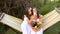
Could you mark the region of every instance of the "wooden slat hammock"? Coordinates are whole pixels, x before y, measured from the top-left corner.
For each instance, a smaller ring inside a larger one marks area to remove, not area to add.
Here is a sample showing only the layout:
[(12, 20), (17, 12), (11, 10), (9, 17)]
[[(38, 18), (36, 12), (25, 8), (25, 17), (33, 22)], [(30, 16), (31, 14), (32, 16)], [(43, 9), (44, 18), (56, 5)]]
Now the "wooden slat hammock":
[[(57, 12), (56, 9), (43, 16), (43, 21), (44, 23), (42, 25), (43, 30), (45, 30), (54, 24), (57, 23), (58, 21), (60, 21), (60, 13)], [(10, 15), (3, 13), (4, 15), (3, 18), (0, 20), (0, 22), (7, 25), (21, 32), (21, 29), (20, 26), (22, 22), (22, 20), (18, 18), (11, 16)], [(1, 16), (1, 15), (0, 16)], [(1, 17), (0, 18), (1, 18)]]

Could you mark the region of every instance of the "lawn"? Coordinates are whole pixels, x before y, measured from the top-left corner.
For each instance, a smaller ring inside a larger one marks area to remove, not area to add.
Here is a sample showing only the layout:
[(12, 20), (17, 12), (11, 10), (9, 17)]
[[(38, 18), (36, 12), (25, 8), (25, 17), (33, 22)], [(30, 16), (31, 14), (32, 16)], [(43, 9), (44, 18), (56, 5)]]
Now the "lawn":
[(60, 34), (60, 22), (59, 22), (55, 24), (46, 30), (45, 29), (44, 34)]

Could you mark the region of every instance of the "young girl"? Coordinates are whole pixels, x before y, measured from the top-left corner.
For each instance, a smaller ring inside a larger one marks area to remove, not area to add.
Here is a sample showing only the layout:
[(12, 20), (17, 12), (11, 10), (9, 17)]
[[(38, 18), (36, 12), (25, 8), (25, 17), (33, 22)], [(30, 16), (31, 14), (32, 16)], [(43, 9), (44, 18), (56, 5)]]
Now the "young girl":
[(29, 24), (29, 20), (31, 15), (32, 15), (32, 10), (31, 12), (32, 8), (27, 8), (24, 14), (24, 19), (22, 24), (21, 25), (22, 33), (25, 34), (32, 34), (29, 32), (31, 32)]
[[(38, 14), (38, 12), (36, 8), (33, 8), (33, 15), (31, 17), (32, 21), (35, 22), (42, 22), (42, 16)], [(34, 34), (43, 34), (43, 30), (41, 26), (42, 25), (41, 23), (39, 28), (32, 27), (33, 23), (32, 22), (31, 29), (31, 34), (33, 33)]]

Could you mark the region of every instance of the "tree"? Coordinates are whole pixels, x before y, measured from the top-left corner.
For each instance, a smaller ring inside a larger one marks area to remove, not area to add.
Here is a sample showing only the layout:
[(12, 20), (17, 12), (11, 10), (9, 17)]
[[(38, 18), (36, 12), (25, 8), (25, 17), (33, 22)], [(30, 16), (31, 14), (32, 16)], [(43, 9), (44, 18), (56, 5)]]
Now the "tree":
[(26, 7), (30, 6), (29, 0), (0, 0), (0, 11), (4, 12), (13, 16), (20, 18), (22, 18), (23, 13)]

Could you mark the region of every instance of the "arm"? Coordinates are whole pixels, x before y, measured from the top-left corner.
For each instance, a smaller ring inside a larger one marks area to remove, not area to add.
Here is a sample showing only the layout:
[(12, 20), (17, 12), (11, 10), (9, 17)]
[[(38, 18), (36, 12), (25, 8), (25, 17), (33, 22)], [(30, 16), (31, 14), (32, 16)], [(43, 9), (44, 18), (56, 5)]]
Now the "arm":
[(36, 24), (41, 25), (37, 28), (38, 27), (33, 28), (36, 30), (34, 31), (39, 31), (41, 27), (42, 23), (42, 15), (39, 16), (39, 21), (41, 21)]
[(35, 19), (33, 18), (35, 17), (31, 16), (30, 20), (28, 20), (29, 23), (31, 28), (32, 28), (33, 31), (37, 31), (38, 28), (32, 27), (32, 21)]
[(42, 15), (39, 16), (40, 22), (42, 22)]
[(26, 28), (26, 24), (23, 22), (21, 25), (22, 32), (23, 34), (27, 34), (28, 33)]

